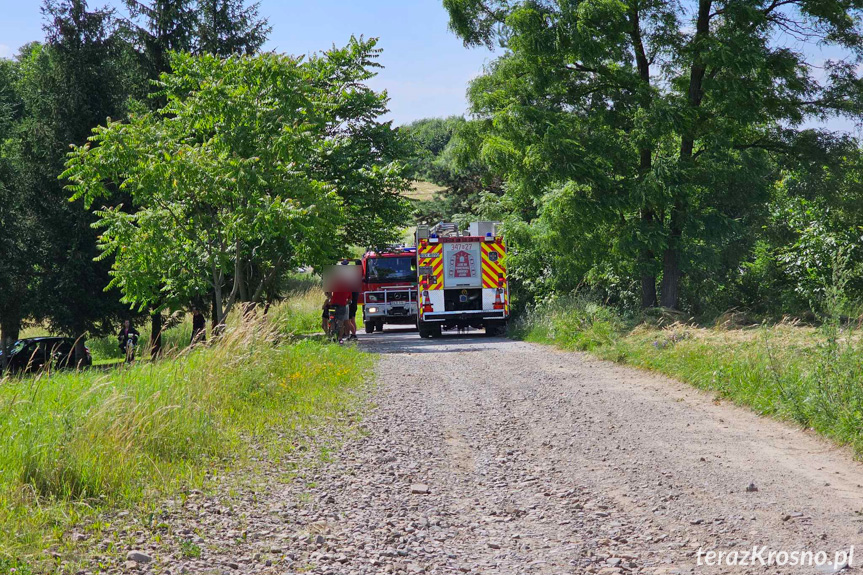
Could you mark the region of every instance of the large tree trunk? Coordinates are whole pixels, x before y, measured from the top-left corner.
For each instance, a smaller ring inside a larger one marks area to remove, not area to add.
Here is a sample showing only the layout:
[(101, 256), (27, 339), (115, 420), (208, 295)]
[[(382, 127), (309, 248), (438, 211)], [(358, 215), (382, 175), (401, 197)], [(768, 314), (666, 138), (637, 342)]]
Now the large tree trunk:
[(219, 324), (218, 313), (218, 304), (216, 302), (216, 294), (214, 290), (211, 294), (211, 333), (215, 334)]
[[(630, 33), (632, 39), (639, 77), (644, 86), (641, 98), (641, 104), (647, 111), (652, 105), (650, 88), (651, 80), (650, 63), (645, 52), (640, 25), (640, 8), (637, 2), (631, 4), (630, 21), (632, 27)], [(641, 276), (642, 308), (655, 307), (657, 303), (656, 284), (656, 276), (653, 272), (656, 256), (650, 248), (644, 248), (639, 255), (639, 265)], [(652, 169), (652, 154), (653, 150), (649, 147), (642, 147), (639, 152), (639, 180), (640, 184), (649, 175)], [(652, 208), (645, 206), (641, 212), (642, 225), (649, 230), (655, 223), (655, 216)]]
[[(656, 276), (649, 273), (642, 273), (641, 278), (641, 290), (642, 298), (641, 305), (642, 309), (656, 307), (657, 303)], [(651, 262), (653, 257), (651, 253)]]
[(162, 312), (157, 312), (152, 314), (151, 315), (151, 335), (150, 339), (151, 343), (151, 358), (154, 359), (161, 355), (162, 349), (163, 317)]
[(82, 328), (76, 331), (75, 347), (74, 356), (77, 362), (76, 368), (80, 368), (83, 361), (86, 356), (86, 330)]
[[(643, 310), (657, 305), (656, 276), (652, 271), (656, 256), (652, 250), (647, 248), (640, 253), (639, 267), (641, 268), (641, 293), (642, 297), (641, 306)], [(643, 210), (641, 218), (644, 225), (648, 228), (655, 225), (653, 212), (650, 210)]]
[(676, 309), (679, 302), (679, 286), (682, 275), (679, 265), (677, 250), (669, 248), (664, 251), (663, 258), (663, 276), (661, 290), (661, 306), (667, 308)]
[[(682, 230), (686, 213), (684, 197), (686, 193), (678, 191), (670, 219), (670, 234), (667, 247), (663, 255), (663, 277), (661, 289), (661, 306), (676, 309), (679, 303), (680, 282), (682, 275), (680, 264), (680, 252), (682, 241)], [(706, 67), (702, 53), (706, 39), (710, 34), (710, 11), (712, 7), (712, 0), (699, 0), (695, 34), (692, 41), (693, 51), (693, 60), (690, 70), (688, 93), (688, 104), (694, 109), (699, 108), (704, 96), (703, 83), (706, 72)], [(693, 162), (694, 145), (697, 131), (696, 126), (691, 125), (686, 127), (681, 138), (680, 155), (680, 163), (684, 170)]]

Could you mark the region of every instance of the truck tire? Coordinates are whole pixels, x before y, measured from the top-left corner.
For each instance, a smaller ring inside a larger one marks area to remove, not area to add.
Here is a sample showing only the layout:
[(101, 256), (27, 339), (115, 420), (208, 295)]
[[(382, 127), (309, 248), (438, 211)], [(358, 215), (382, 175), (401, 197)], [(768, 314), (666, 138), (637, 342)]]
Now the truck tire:
[(364, 328), (365, 326), (365, 332), (366, 334), (370, 334), (374, 333), (375, 329), (375, 322), (371, 320), (367, 322), (366, 322)]
[(420, 337), (426, 339), (430, 338), (434, 335), (436, 326), (439, 334), (439, 328), (440, 326), (419, 321), (417, 325)]
[(486, 329), (486, 335), (492, 337), (501, 337), (507, 334), (507, 322), (494, 323), (486, 324), (485, 331)]

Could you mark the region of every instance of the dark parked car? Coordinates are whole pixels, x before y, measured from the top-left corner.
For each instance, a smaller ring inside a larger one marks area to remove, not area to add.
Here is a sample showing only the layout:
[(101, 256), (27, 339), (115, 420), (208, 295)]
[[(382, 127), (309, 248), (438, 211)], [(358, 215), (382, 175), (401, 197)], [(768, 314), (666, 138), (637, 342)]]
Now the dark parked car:
[[(16, 341), (10, 349), (10, 357), (5, 369), (11, 372), (34, 372), (46, 368), (68, 368), (87, 367), (92, 365), (92, 358), (88, 348), (84, 346), (84, 357), (78, 357), (75, 345), (75, 339), (63, 337), (36, 337)], [(0, 367), (4, 364), (1, 350), (0, 352)]]

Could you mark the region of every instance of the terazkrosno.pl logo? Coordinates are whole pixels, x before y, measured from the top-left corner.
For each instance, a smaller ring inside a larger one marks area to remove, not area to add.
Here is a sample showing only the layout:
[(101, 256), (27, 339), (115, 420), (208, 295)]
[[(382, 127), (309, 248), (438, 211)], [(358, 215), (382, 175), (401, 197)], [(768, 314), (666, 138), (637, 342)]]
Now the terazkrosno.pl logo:
[(743, 550), (719, 551), (698, 549), (697, 556), (697, 565), (702, 566), (795, 566), (814, 567), (831, 566), (836, 569), (853, 566), (854, 547), (830, 553), (823, 551), (802, 551), (768, 550), (767, 546), (756, 546)]

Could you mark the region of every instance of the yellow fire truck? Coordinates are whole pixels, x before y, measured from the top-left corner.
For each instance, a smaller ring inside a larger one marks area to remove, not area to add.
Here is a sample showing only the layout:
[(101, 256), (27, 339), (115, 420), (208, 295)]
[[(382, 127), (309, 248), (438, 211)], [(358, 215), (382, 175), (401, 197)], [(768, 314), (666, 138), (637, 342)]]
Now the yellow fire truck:
[(489, 335), (504, 335), (509, 317), (509, 292), (506, 273), (506, 248), (497, 222), (473, 222), (462, 232), (455, 223), (442, 223), (432, 226), (418, 226), (416, 231), (418, 284), (418, 328), (421, 337), (439, 337), (444, 329), (484, 328)]

